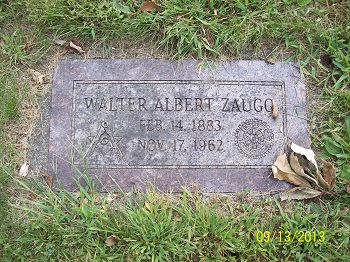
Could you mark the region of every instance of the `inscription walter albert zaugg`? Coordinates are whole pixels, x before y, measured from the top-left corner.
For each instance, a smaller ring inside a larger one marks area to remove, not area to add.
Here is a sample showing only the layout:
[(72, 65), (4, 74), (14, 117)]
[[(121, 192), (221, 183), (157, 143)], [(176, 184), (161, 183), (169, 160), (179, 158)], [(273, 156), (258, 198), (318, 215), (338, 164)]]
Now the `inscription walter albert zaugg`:
[[(226, 168), (240, 166), (250, 166), (254, 168), (270, 165), (274, 154), (281, 151), (285, 137), (286, 116), (284, 112), (285, 104), (284, 85), (281, 81), (267, 82), (229, 82), (175, 81), (75, 81), (74, 86), (73, 101), (72, 141), (75, 146), (74, 163), (81, 164), (86, 161), (90, 166), (120, 168), (198, 168)], [(281, 114), (277, 119), (272, 118), (273, 99), (278, 103)]]
[[(139, 118), (136, 127), (140, 133), (174, 132), (212, 134), (201, 137), (200, 135), (195, 138), (177, 138), (169, 140), (157, 137), (137, 138), (137, 147), (139, 151), (145, 151), (152, 153), (169, 151), (178, 152), (213, 152), (220, 153), (227, 149), (225, 142), (226, 137), (221, 137), (220, 132), (225, 126), (224, 119), (216, 117), (219, 114), (209, 114), (215, 111), (224, 114), (236, 113), (249, 112), (270, 114), (272, 110), (272, 98), (262, 98), (257, 97), (247, 98), (236, 97), (232, 98), (222, 97), (157, 97), (153, 98), (109, 96), (104, 97), (94, 96), (81, 98), (85, 110), (102, 113), (106, 112), (111, 113), (115, 112), (124, 113), (160, 112), (165, 116), (167, 112), (206, 113), (204, 117), (190, 119), (176, 118), (166, 119), (155, 118)], [(248, 158), (255, 159), (263, 157), (270, 151), (274, 142), (274, 135), (272, 130), (266, 122), (255, 118), (251, 118), (240, 123), (236, 129), (231, 132), (235, 140), (235, 145), (240, 153)], [(88, 157), (96, 162), (102, 157), (111, 159), (110, 164), (122, 164), (123, 156), (118, 144), (123, 138), (109, 134), (107, 121), (102, 121), (101, 126), (94, 136), (87, 136), (90, 143)], [(209, 119), (209, 115), (214, 115), (216, 118)]]
[(87, 109), (101, 111), (157, 111), (165, 112), (170, 111), (180, 112), (181, 111), (192, 111), (196, 112), (205, 111), (212, 111), (213, 105), (214, 102), (218, 102), (222, 112), (248, 112), (252, 111), (260, 112), (264, 111), (271, 112), (272, 108), (272, 99), (270, 98), (263, 99), (257, 98), (252, 99), (250, 98), (220, 98), (219, 101), (214, 101), (214, 98), (210, 97), (199, 98), (197, 97), (193, 98), (187, 97), (182, 98), (178, 97), (171, 98), (167, 97), (163, 98), (158, 98), (151, 101), (143, 97), (85, 97), (84, 101)]

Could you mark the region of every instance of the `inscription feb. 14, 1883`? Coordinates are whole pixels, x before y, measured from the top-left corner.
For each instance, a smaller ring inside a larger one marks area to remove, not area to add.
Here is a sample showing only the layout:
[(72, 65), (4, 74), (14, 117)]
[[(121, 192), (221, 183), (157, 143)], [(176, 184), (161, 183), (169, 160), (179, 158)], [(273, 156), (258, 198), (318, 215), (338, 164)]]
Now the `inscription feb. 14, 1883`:
[[(276, 81), (268, 82), (252, 81), (248, 82), (224, 81), (209, 82), (201, 81), (74, 81), (73, 94), (73, 107), (72, 140), (75, 150), (73, 163), (79, 165), (86, 161), (91, 168), (133, 169), (162, 168), (190, 169), (231, 168), (239, 167), (250, 168), (268, 167), (281, 152), (286, 138), (286, 115), (283, 111), (285, 107), (285, 92), (283, 82)], [(277, 103), (282, 114), (274, 120), (271, 115), (273, 98)]]

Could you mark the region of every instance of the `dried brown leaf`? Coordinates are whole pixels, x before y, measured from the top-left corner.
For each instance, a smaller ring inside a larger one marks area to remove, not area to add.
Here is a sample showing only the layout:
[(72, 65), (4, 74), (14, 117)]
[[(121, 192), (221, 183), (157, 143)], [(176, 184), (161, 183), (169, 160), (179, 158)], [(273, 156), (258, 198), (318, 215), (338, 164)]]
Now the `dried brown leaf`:
[(32, 69), (30, 69), (30, 72), (33, 79), (37, 84), (42, 84), (47, 83), (47, 80), (46, 80), (44, 75), (39, 72)]
[(70, 45), (70, 47), (76, 50), (77, 51), (79, 52), (77, 53), (84, 53), (85, 51), (83, 49), (81, 44), (76, 43), (75, 44), (72, 40), (69, 45)]
[(312, 163), (304, 156), (300, 154), (296, 153), (294, 153), (295, 155), (298, 159), (299, 163), (303, 168), (305, 173), (310, 176), (317, 180), (317, 172), (318, 172), (316, 168), (313, 163)]
[(311, 187), (310, 183), (305, 179), (299, 176), (292, 170), (290, 165), (288, 162), (286, 154), (284, 153), (278, 157), (272, 167), (272, 172), (273, 170), (274, 177), (280, 180), (283, 180), (292, 184), (299, 186), (307, 187)]
[(66, 42), (65, 40), (57, 39), (56, 39), (52, 41), (54, 42), (54, 43), (58, 45), (63, 46), (67, 43)]
[(81, 198), (80, 197), (80, 192), (71, 192), (72, 195), (77, 199)]
[(35, 193), (30, 193), (28, 197), (28, 200), (32, 200), (33, 201), (38, 199), (38, 195), (34, 194)]
[(306, 157), (315, 167), (318, 173), (318, 171), (317, 163), (315, 159), (315, 154), (311, 149), (307, 149), (300, 146), (292, 142), (291, 144), (291, 148), (295, 153), (300, 154)]
[(74, 52), (80, 54), (85, 53), (84, 49), (83, 48), (82, 44), (76, 41), (72, 40), (66, 47), (69, 51), (70, 52)]
[(322, 176), (320, 171), (318, 171), (317, 175), (317, 179), (322, 188), (326, 189), (326, 190), (330, 191), (330, 185), (324, 180), (323, 176)]
[(51, 188), (53, 184), (53, 181), (54, 177), (53, 176), (49, 176), (49, 177), (46, 181), (49, 187)]
[(297, 200), (308, 199), (316, 197), (322, 194), (322, 192), (315, 190), (311, 188), (305, 187), (295, 187), (290, 190), (286, 192), (285, 192), (281, 195), (281, 199), (282, 201), (287, 200)]
[(108, 194), (105, 199), (108, 204), (110, 204), (114, 199), (112, 195), (110, 194)]
[(147, 12), (149, 12), (157, 9), (161, 6), (159, 5), (154, 1), (145, 1), (142, 5), (138, 11), (138, 13), (146, 11)]
[(275, 64), (275, 59), (271, 57), (267, 57), (266, 60), (267, 63), (270, 64)]
[(106, 245), (108, 246), (112, 246), (116, 244), (120, 241), (122, 240), (117, 236), (113, 235), (109, 236), (106, 240)]
[(275, 120), (278, 116), (278, 106), (274, 98), (272, 101), (272, 115)]
[(345, 207), (341, 212), (343, 215), (347, 215), (349, 212), (349, 208)]
[(101, 199), (101, 195), (95, 195), (93, 198), (95, 203), (98, 203)]
[(347, 191), (350, 195), (350, 184), (347, 184)]
[(49, 175), (49, 174), (42, 170), (40, 170), (40, 174), (41, 176), (45, 181), (50, 188), (52, 187), (53, 183), (54, 176), (53, 175)]
[(26, 177), (28, 173), (28, 171), (29, 165), (25, 162), (21, 167), (19, 171), (19, 176)]
[(322, 159), (323, 165), (323, 175), (325, 182), (327, 182), (329, 186), (329, 191), (332, 191), (334, 187), (336, 178), (336, 170), (333, 165), (326, 161)]
[(290, 155), (290, 163), (291, 167), (296, 174), (306, 179), (311, 182), (312, 182), (317, 185), (318, 185), (318, 181), (311, 176), (307, 175), (304, 171), (304, 169), (300, 164), (297, 157), (293, 151)]

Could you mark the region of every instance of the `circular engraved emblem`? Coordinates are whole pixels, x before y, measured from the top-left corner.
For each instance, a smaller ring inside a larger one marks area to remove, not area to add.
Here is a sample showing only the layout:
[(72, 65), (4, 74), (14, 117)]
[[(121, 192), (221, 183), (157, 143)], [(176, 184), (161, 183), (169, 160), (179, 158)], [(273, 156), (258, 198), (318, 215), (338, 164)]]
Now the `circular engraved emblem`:
[(261, 158), (267, 154), (271, 150), (273, 143), (274, 135), (272, 130), (267, 123), (261, 120), (257, 119), (250, 119), (241, 123), (236, 130), (235, 136), (236, 138), (236, 145), (240, 152), (247, 157), (255, 159)]

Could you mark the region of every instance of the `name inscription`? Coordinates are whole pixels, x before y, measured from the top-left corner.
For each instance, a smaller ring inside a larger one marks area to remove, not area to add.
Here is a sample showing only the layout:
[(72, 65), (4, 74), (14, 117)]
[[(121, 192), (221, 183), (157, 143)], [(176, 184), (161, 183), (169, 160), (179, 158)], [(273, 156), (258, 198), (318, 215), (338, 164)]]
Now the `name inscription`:
[[(86, 162), (91, 166), (103, 166), (115, 168), (203, 168), (223, 168), (241, 166), (256, 168), (270, 165), (275, 156), (282, 150), (285, 134), (286, 119), (284, 86), (282, 82), (215, 82), (193, 81), (74, 81), (73, 103), (74, 119), (72, 125), (72, 142), (74, 146), (74, 163), (79, 164)], [(273, 99), (279, 104), (280, 115), (276, 120), (271, 117)]]
[[(165, 97), (167, 98), (158, 98), (154, 101), (149, 101), (142, 97), (134, 98), (136, 97), (84, 97), (85, 103), (87, 109), (102, 111), (157, 111), (174, 111), (178, 112), (183, 111), (188, 111), (201, 112), (205, 111), (209, 112), (212, 111), (212, 106), (214, 98), (192, 98), (188, 97), (182, 98), (177, 97), (173, 98)], [(226, 112), (242, 111), (249, 112), (252, 110), (259, 112), (264, 111), (271, 112), (272, 106), (272, 99), (268, 98), (263, 101), (259, 98), (252, 99), (248, 98), (239, 99), (235, 98), (231, 100), (230, 98), (221, 98), (222, 102), (221, 111)]]

